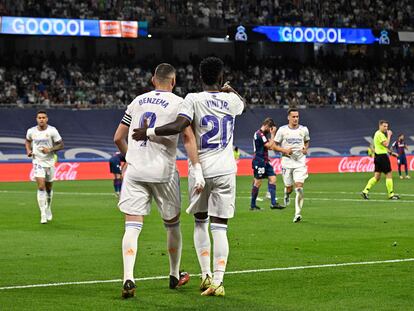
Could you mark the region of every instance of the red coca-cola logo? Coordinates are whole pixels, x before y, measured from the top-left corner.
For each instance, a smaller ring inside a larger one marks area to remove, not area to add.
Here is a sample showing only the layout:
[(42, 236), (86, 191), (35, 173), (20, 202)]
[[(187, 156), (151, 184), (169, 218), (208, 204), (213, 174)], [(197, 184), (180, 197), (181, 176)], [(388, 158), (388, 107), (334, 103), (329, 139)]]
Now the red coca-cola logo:
[(273, 158), (275, 159), (271, 159), (270, 162), (273, 167), (276, 174), (280, 174), (282, 170), (281, 159), (279, 158)]
[[(78, 169), (77, 169), (80, 165), (80, 163), (61, 163), (56, 166), (55, 169), (54, 179), (57, 180), (75, 180), (77, 179)], [(34, 169), (33, 167), (30, 173), (30, 179), (34, 181)]]
[(374, 171), (374, 159), (370, 157), (352, 158), (347, 157), (343, 157), (339, 163), (338, 166), (338, 172), (370, 172)]
[(56, 167), (55, 172), (55, 180), (75, 180), (77, 175), (77, 169), (80, 165), (80, 163), (61, 163)]
[(413, 157), (410, 162), (409, 166), (409, 170), (414, 170), (414, 157)]

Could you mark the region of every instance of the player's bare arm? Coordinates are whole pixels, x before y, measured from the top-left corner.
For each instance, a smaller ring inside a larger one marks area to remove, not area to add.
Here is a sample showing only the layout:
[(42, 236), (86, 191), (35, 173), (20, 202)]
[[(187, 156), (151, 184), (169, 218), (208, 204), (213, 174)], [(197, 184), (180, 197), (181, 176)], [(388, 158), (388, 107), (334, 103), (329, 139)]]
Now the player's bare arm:
[(231, 92), (238, 96), (243, 103), (244, 107), (243, 112), (245, 111), (246, 107), (246, 100), (232, 87), (231, 86), (229, 81), (226, 81), (221, 89), (221, 93), (222, 92), (230, 93)]
[(61, 141), (56, 142), (53, 147), (49, 148), (45, 147), (42, 149), (42, 152), (46, 154), (53, 152), (55, 152), (63, 149), (64, 148), (64, 144), (63, 140), (59, 140)]
[(272, 146), (272, 150), (283, 153), (283, 154), (287, 155), (291, 155), (293, 151), (292, 152), (292, 148), (288, 148), (286, 149), (281, 147), (279, 143), (275, 142), (274, 142)]
[(32, 157), (33, 156), (32, 145), (32, 141), (27, 139), (26, 139), (25, 143), (26, 153), (28, 157)]
[(201, 165), (199, 160), (196, 140), (195, 135), (191, 126), (187, 126), (182, 133), (183, 143), (187, 153), (188, 157), (190, 160), (193, 167), (196, 179), (195, 189), (196, 193), (201, 193), (204, 187), (205, 183), (202, 173)]
[(137, 128), (133, 130), (132, 138), (137, 141), (145, 140), (150, 136), (164, 136), (175, 135), (181, 133), (184, 129), (190, 125), (190, 121), (186, 118), (182, 116), (178, 116), (175, 121), (156, 128)]
[(127, 152), (128, 148), (127, 139), (128, 135), (129, 127), (122, 123), (120, 123), (114, 135), (114, 142), (117, 146), (120, 152), (125, 156)]
[(305, 141), (304, 144), (304, 148), (303, 146), (302, 152), (305, 156), (306, 155), (308, 154), (308, 150), (310, 141)]

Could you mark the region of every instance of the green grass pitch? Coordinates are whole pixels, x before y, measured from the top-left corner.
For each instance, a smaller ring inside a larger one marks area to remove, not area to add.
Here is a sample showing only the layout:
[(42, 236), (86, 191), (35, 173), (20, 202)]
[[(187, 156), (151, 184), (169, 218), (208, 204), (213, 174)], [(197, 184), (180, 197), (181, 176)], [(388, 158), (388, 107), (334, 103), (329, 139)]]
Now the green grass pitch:
[[(369, 201), (363, 201), (358, 194), (372, 174), (329, 174), (311, 175), (305, 185), (305, 200), (302, 223), (293, 224), (294, 202), (284, 210), (270, 210), (268, 199), (257, 204), (265, 209), (261, 212), (249, 212), (251, 177), (239, 177), (237, 184), (237, 205), (235, 218), (229, 222), (230, 253), (227, 270), (245, 272), (225, 275), (226, 297), (200, 297), (199, 280), (195, 275), (188, 285), (178, 290), (168, 290), (168, 279), (154, 279), (137, 282), (137, 296), (129, 301), (120, 299), (121, 282), (12, 289), (2, 289), (10, 286), (117, 279), (122, 278), (121, 241), (124, 229), (122, 214), (116, 209), (116, 199), (113, 195), (111, 181), (88, 181), (56, 182), (53, 206), (54, 220), (46, 225), (41, 225), (36, 199), (35, 183), (1, 183), (0, 189), (0, 310), (236, 310), (414, 310), (414, 261), (379, 263), (367, 265), (334, 266), (246, 273), (247, 270), (364, 262), (414, 258), (414, 180), (394, 180), (396, 192), (401, 194), (401, 201), (386, 201), (384, 180), (376, 185)], [(154, 207), (151, 216), (146, 218), (140, 238), (135, 273), (136, 278), (167, 276), (168, 272), (165, 231), (157, 211)], [(182, 212), (183, 247), (182, 268), (194, 275), (200, 272), (192, 241), (193, 218)], [(182, 179), (183, 211), (188, 204), (186, 179)], [(282, 181), (278, 175), (278, 196), (282, 198)], [(264, 196), (266, 188), (265, 182), (259, 195)]]

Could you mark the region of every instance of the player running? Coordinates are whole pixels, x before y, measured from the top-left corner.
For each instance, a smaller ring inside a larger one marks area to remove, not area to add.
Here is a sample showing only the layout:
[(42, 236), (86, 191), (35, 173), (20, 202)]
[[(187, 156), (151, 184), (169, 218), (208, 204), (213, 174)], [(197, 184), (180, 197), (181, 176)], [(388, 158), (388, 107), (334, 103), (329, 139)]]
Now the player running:
[(410, 180), (410, 176), (408, 174), (408, 168), (406, 155), (405, 150), (409, 150), (405, 142), (405, 138), (403, 133), (398, 136), (397, 142), (396, 140), (392, 145), (393, 148), (396, 152), (398, 156), (397, 155), (398, 167), (398, 171), (400, 179), (404, 179), (403, 178), (401, 171), (401, 166), (404, 165), (405, 171), (405, 178)]
[[(254, 144), (254, 157), (252, 161), (252, 166), (254, 177), (251, 194), (251, 199), (250, 210), (253, 211), (261, 210), (261, 208), (256, 205), (256, 202), (261, 184), (263, 178), (268, 178), (268, 191), (270, 195), (271, 202), (270, 209), (283, 209), (286, 207), (277, 203), (276, 191), (276, 175), (272, 166), (269, 161), (268, 150), (276, 150), (287, 154), (291, 153), (291, 150), (286, 150), (274, 145), (274, 141), (276, 130), (276, 126), (272, 118), (266, 118), (263, 122), (260, 129), (255, 132), (253, 144)], [(270, 133), (270, 139), (267, 137)]]
[[(244, 101), (228, 83), (223, 85), (223, 62), (215, 57), (208, 57), (201, 61), (199, 68), (204, 92), (188, 94), (180, 106), (177, 119), (173, 122), (160, 127), (144, 129), (136, 129), (133, 138), (140, 141), (146, 137), (154, 139), (160, 136), (176, 134), (180, 132), (191, 124), (195, 132), (200, 160), (206, 184), (203, 192), (199, 195), (191, 191), (195, 181), (193, 171), (194, 167), (190, 166), (189, 182), (190, 206), (187, 211), (195, 216), (194, 243), (202, 273), (202, 279), (200, 287), (203, 296), (225, 296), (223, 280), (229, 253), (229, 248), (227, 236), (227, 221), (234, 216), (236, 184), (236, 164), (233, 154), (233, 133), (235, 116), (240, 115), (244, 109)], [(213, 259), (214, 273), (212, 277), (210, 263), (211, 245), (208, 230), (209, 217), (211, 222), (210, 228), (214, 242)]]
[(119, 197), (122, 185), (122, 174), (123, 164), (125, 165), (126, 161), (125, 156), (120, 153), (121, 152), (116, 152), (109, 160), (110, 171), (114, 176), (113, 183), (115, 194), (118, 198)]
[(26, 136), (26, 140), (25, 145), (27, 156), (32, 158), (34, 177), (37, 183), (38, 188), (37, 195), (37, 200), (41, 215), (41, 224), (45, 224), (53, 218), (51, 206), (53, 195), (53, 186), (55, 167), (55, 152), (64, 148), (64, 144), (61, 136), (56, 128), (48, 124), (48, 117), (46, 111), (39, 110), (36, 115), (37, 126), (28, 129)]
[(393, 186), (392, 173), (391, 164), (387, 153), (392, 153), (388, 148), (392, 136), (392, 132), (389, 128), (389, 123), (385, 120), (379, 120), (379, 129), (375, 133), (373, 141), (374, 141), (374, 149), (375, 153), (374, 162), (375, 166), (374, 177), (371, 178), (364, 189), (361, 193), (362, 197), (367, 200), (370, 198), (368, 194), (372, 187), (379, 181), (381, 177), (381, 173), (384, 173), (386, 177), (386, 186), (388, 194), (388, 198), (392, 200), (396, 200), (400, 199), (399, 196), (394, 193)]
[(301, 209), (302, 211), (304, 200), (304, 183), (308, 176), (306, 161), (306, 156), (308, 152), (310, 138), (308, 128), (299, 124), (299, 111), (294, 108), (288, 109), (288, 124), (280, 127), (276, 134), (275, 139), (276, 145), (286, 149), (289, 148), (292, 150), (292, 154), (283, 154), (281, 162), (282, 168), (282, 174), (285, 186), (284, 195), (284, 203), (286, 207), (290, 201), (290, 195), (293, 190), (293, 184), (295, 188), (296, 195), (295, 200), (295, 214), (293, 222), (296, 223), (302, 220)]
[[(180, 213), (181, 203), (178, 173), (176, 167), (176, 155), (178, 135), (173, 135), (165, 137), (157, 137), (153, 139), (142, 139), (138, 141), (132, 139), (132, 128), (142, 127), (147, 124), (151, 127), (175, 120), (178, 108), (183, 99), (172, 93), (176, 80), (175, 68), (170, 65), (164, 63), (157, 66), (152, 81), (156, 90), (137, 96), (127, 108), (124, 116), (114, 136), (114, 141), (122, 154), (126, 154), (127, 167), (124, 178), (118, 205), (120, 209), (125, 215), (125, 231), (122, 242), (122, 250), (124, 270), (122, 297), (129, 298), (134, 296), (136, 287), (133, 274), (136, 256), (138, 248), (137, 242), (143, 226), (144, 217), (150, 214), (152, 197), (154, 198), (163, 221), (167, 232), (167, 246), (169, 254), (170, 267), (169, 288), (174, 289), (186, 284), (189, 280), (189, 274), (179, 272), (182, 248), (182, 239), (180, 225)], [(192, 130), (188, 128), (184, 133), (186, 149), (189, 143), (194, 146), (192, 150), (188, 149), (189, 157), (194, 164), (199, 166), (195, 140)], [(200, 168), (195, 185), (200, 191), (204, 182)]]

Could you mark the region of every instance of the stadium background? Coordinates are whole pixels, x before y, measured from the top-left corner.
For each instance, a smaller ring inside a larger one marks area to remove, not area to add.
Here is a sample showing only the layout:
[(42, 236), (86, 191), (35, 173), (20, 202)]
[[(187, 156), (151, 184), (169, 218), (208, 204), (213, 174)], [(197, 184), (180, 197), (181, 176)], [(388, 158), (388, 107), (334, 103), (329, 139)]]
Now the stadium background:
[[(195, 298), (193, 287), (180, 296), (161, 290), (161, 281), (140, 284), (143, 295), (136, 300), (150, 309), (206, 309), (211, 308), (276, 310), (412, 310), (413, 213), (412, 180), (395, 180), (396, 188), (402, 195), (402, 201), (389, 203), (385, 198), (381, 182), (369, 202), (361, 201), (358, 194), (373, 170), (372, 159), (367, 156), (366, 151), (379, 119), (389, 119), (394, 135), (405, 133), (409, 151), (409, 169), (414, 170), (414, 7), (409, 0), (319, 1), (308, 0), (252, 1), (156, 1), (108, 0), (20, 1), (0, 0), (0, 182), (0, 309), (12, 310), (29, 306), (36, 310), (75, 309), (127, 309), (136, 307), (135, 301), (129, 305), (119, 303), (118, 295), (119, 284), (98, 285), (90, 291), (92, 285), (28, 289), (23, 293), (7, 287), (70, 281), (112, 279), (121, 276), (119, 245), (122, 224), (110, 181), (87, 181), (91, 179), (110, 179), (107, 159), (116, 149), (111, 139), (126, 107), (136, 95), (151, 89), (150, 79), (154, 66), (160, 62), (169, 62), (177, 68), (177, 93), (183, 95), (200, 89), (197, 67), (203, 57), (213, 55), (221, 57), (226, 63), (225, 77), (247, 100), (247, 111), (236, 122), (234, 141), (243, 153), (238, 167), (240, 175), (249, 175), (253, 133), (265, 116), (272, 116), (279, 125), (286, 123), (286, 110), (292, 106), (300, 109), (302, 123), (308, 126), (311, 132), (310, 177), (306, 190), (306, 218), (299, 229), (292, 227), (290, 210), (269, 217), (269, 210), (253, 217), (248, 211), (251, 178), (238, 176), (237, 216), (232, 224), (231, 241), (234, 245), (229, 266), (231, 271), (339, 263), (381, 262), (386, 264), (370, 268), (344, 267), (329, 271), (307, 272), (294, 270), (292, 274), (256, 274), (226, 277), (227, 300), (206, 302)], [(47, 109), (51, 125), (58, 127), (65, 142), (65, 149), (59, 153), (58, 180), (87, 179), (55, 183), (56, 219), (44, 230), (39, 228), (35, 203), (35, 184), (29, 183), (31, 166), (23, 146), (26, 129), (34, 125), (36, 109)], [(351, 36), (349, 44), (302, 42), (271, 42), (265, 35), (253, 32), (256, 26), (299, 27), (319, 27), (329, 29), (364, 29), (368, 31)], [(150, 216), (137, 269), (144, 278), (166, 273), (164, 234), (157, 218)], [(73, 29), (73, 36), (59, 36), (33, 31), (34, 21), (21, 35), (14, 31), (8, 17), (57, 18), (60, 26), (75, 18), (77, 22), (91, 20), (90, 29), (95, 36), (82, 36)], [(183, 263), (194, 272), (198, 271), (193, 250), (189, 246), (184, 250)], [(182, 217), (184, 240), (190, 246), (192, 226), (190, 217)], [(239, 25), (244, 25), (247, 41), (235, 41)], [(185, 154), (180, 144), (179, 165), (185, 177)], [(122, 32), (122, 24), (114, 21), (132, 21), (127, 32)], [(366, 35), (374, 42), (355, 45), (352, 40), (366, 40)], [(277, 155), (272, 154), (273, 164), (278, 171), (280, 167)], [(386, 260), (409, 260), (400, 266)], [(323, 172), (345, 172), (358, 174), (313, 174)], [(188, 203), (183, 189), (183, 206)], [(91, 236), (97, 245), (90, 245)], [(97, 20), (109, 21), (101, 25)], [(278, 186), (279, 198), (283, 190)]]

